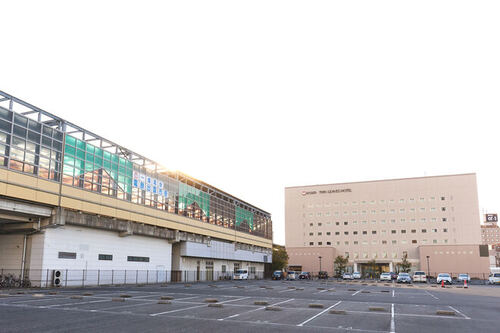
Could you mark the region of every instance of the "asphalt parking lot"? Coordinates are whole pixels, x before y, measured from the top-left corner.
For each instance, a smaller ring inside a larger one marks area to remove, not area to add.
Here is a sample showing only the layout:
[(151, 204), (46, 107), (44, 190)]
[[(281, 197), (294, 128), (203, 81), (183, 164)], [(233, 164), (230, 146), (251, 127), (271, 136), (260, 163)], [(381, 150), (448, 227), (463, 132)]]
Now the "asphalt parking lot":
[[(175, 332), (253, 332), (257, 331), (272, 332), (330, 332), (334, 331), (383, 332), (497, 332), (500, 325), (500, 297), (474, 295), (472, 287), (459, 293), (426, 285), (401, 286), (393, 283), (377, 283), (318, 281), (286, 281), (253, 280), (187, 284), (175, 284), (148, 286), (121, 286), (78, 289), (0, 290), (0, 332), (156, 332), (160, 331)], [(483, 292), (493, 291), (498, 294), (499, 286), (473, 286)]]

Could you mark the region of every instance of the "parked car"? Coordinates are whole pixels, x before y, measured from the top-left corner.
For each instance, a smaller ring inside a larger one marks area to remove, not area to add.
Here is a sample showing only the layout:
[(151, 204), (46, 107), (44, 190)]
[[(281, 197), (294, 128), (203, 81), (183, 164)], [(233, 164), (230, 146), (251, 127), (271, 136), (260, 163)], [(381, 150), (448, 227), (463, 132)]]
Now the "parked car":
[(233, 279), (236, 280), (248, 280), (248, 272), (247, 270), (240, 269), (235, 271)]
[(298, 278), (301, 279), (311, 279), (311, 274), (308, 272), (302, 272), (300, 273)]
[(353, 279), (361, 279), (361, 273), (359, 272), (353, 272), (352, 277), (353, 275)]
[(500, 284), (500, 273), (494, 273), (490, 274), (488, 281), (488, 284)]
[(391, 273), (387, 272), (385, 272), (380, 275), (380, 280), (383, 281), (390, 281), (392, 280)]
[(294, 271), (289, 271), (287, 274), (286, 279), (289, 280), (296, 280), (297, 278), (297, 273)]
[(320, 271), (318, 274), (318, 279), (328, 279), (328, 273), (325, 271)]
[(412, 280), (409, 274), (407, 273), (399, 273), (397, 277), (397, 283), (412, 283)]
[(463, 282), (462, 283), (465, 281), (470, 282), (470, 278), (471, 279), (469, 275), (467, 274), (459, 274), (457, 278), (458, 283), (459, 282)]
[(284, 279), (284, 273), (282, 271), (278, 270), (276, 271), (274, 271), (272, 277), (273, 280), (280, 280)]
[(445, 284), (452, 284), (452, 279), (450, 275), (451, 274), (445, 273), (439, 273), (436, 280), (437, 284), (441, 284), (443, 280)]
[(425, 283), (427, 282), (427, 278), (425, 272), (423, 271), (415, 271), (413, 275), (413, 282), (421, 282)]
[(397, 280), (397, 274), (394, 272), (389, 272), (390, 276), (391, 274), (391, 279), (393, 280)]
[(350, 273), (345, 273), (342, 275), (342, 279), (345, 280), (352, 280), (354, 279), (352, 274)]

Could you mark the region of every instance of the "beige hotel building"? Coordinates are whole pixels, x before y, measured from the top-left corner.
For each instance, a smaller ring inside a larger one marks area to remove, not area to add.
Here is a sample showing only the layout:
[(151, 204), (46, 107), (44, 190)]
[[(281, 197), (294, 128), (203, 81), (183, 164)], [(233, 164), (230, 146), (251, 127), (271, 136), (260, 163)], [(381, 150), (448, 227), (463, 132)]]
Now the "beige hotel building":
[(316, 272), (321, 269), (333, 274), (335, 257), (339, 255), (349, 258), (350, 270), (364, 272), (366, 263), (373, 260), (385, 271), (393, 271), (406, 253), (413, 269), (434, 272), (482, 274), (489, 272), (488, 249), (481, 245), (481, 233), (476, 178), (475, 174), (452, 175), (318, 185), (285, 187), (285, 223), (286, 247), (289, 257), (289, 264), (293, 269)]

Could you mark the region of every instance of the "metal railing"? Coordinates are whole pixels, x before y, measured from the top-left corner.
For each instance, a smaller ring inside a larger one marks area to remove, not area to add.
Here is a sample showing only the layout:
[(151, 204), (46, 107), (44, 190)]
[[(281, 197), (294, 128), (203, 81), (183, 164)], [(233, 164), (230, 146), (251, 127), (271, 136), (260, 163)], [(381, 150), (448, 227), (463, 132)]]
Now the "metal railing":
[[(0, 269), (0, 288), (46, 287), (74, 287), (97, 286), (136, 285), (161, 284), (172, 283), (193, 283), (207, 281), (212, 281), (231, 280), (235, 277), (233, 272), (227, 272), (208, 270), (131, 270), (74, 269), (30, 269), (24, 270), (4, 269)], [(248, 279), (264, 279), (264, 271), (260, 271), (253, 273), (249, 272)]]

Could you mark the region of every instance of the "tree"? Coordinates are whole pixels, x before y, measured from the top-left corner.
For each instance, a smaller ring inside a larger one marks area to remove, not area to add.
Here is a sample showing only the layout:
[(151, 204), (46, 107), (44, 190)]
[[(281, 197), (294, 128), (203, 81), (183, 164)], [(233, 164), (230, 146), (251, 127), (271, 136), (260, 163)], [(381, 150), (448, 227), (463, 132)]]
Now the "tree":
[(399, 271), (402, 272), (408, 273), (409, 272), (411, 267), (411, 263), (407, 260), (407, 253), (404, 253), (403, 257), (401, 262), (396, 264), (396, 267), (397, 265)]
[(344, 258), (342, 255), (336, 257), (334, 262), (335, 272), (336, 277), (341, 277), (341, 276), (345, 270), (346, 267), (348, 262), (348, 258)]
[(287, 267), (289, 258), (285, 248), (284, 246), (274, 245), (273, 244), (272, 265), (272, 271), (278, 270), (282, 270)]

